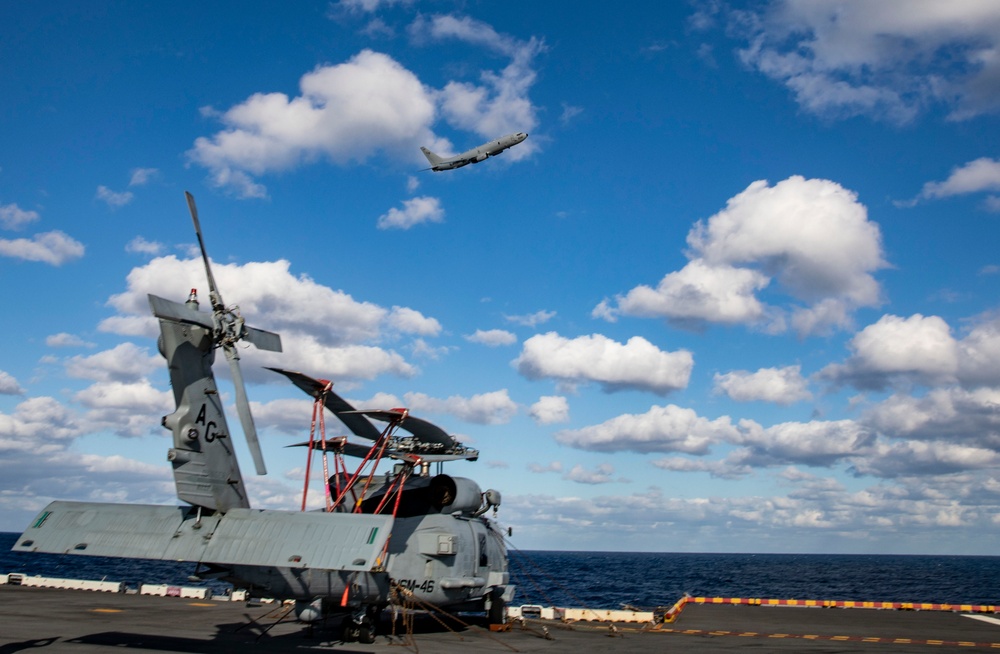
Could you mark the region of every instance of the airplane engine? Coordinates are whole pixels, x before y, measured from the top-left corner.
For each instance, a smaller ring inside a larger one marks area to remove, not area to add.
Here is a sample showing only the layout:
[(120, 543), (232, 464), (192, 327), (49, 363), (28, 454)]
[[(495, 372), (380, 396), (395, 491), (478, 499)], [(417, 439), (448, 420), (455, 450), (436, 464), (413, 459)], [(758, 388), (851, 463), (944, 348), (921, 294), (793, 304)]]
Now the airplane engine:
[(473, 163), (477, 163), (483, 161), (487, 159), (489, 155), (485, 153), (479, 153), (475, 158)]

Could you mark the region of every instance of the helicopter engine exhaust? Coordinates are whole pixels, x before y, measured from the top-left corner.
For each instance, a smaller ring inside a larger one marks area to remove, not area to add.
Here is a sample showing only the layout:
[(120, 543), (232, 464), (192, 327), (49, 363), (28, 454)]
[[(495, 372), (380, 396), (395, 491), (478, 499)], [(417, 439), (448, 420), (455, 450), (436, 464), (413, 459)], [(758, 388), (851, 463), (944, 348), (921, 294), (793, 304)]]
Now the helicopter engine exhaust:
[(480, 487), (472, 480), (465, 478), (454, 478), (448, 475), (441, 474), (434, 477), (430, 483), (430, 496), (433, 507), (444, 513), (454, 513), (459, 512), (465, 515), (473, 514), (481, 506), (482, 494)]

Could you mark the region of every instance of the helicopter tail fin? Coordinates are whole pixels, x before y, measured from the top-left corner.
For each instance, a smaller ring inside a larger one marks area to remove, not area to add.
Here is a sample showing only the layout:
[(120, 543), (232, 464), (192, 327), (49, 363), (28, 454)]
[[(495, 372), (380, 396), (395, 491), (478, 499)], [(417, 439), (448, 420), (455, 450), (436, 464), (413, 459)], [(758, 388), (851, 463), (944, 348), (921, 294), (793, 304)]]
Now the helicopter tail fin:
[[(211, 331), (205, 325), (160, 318), (160, 345), (162, 354), (167, 357), (176, 410), (163, 418), (162, 424), (173, 433), (173, 447), (169, 450), (168, 459), (172, 465), (178, 498), (193, 505), (222, 512), (235, 508), (249, 508), (249, 501), (235, 453), (234, 446), (212, 370), (214, 352), (211, 348)], [(161, 304), (170, 302), (158, 297)]]

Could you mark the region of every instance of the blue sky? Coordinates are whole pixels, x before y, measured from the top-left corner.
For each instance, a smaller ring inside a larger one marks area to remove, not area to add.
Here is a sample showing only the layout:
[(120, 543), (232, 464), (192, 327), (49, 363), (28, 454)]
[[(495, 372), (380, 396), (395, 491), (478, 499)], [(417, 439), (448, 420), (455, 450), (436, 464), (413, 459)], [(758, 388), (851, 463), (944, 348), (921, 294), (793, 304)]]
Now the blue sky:
[[(521, 548), (658, 551), (993, 553), (1000, 526), (1000, 318), (998, 307), (1000, 212), (1000, 6), (988, 1), (626, 3), (612, 10), (592, 2), (503, 3), (345, 0), (331, 3), (53, 3), (0, 8), (0, 265), (5, 313), (0, 371), (0, 530), (17, 531), (52, 498), (170, 504), (174, 496), (160, 417), (173, 409), (147, 292), (182, 301), (191, 287), (206, 287), (182, 191), (194, 193), (220, 288), (253, 325), (282, 333), (285, 353), (242, 353), (270, 475), (257, 478), (244, 448), (241, 458), (255, 506), (294, 509), (300, 501), (304, 454), (283, 448), (309, 434), (310, 403), (266, 365), (333, 379), (340, 394), (365, 408), (407, 407), (481, 450), (479, 462), (449, 464), (448, 471), (504, 493), (499, 517)], [(447, 155), (517, 130), (531, 137), (499, 157), (454, 171), (431, 173), (419, 146)], [(217, 373), (231, 402), (224, 362)]]

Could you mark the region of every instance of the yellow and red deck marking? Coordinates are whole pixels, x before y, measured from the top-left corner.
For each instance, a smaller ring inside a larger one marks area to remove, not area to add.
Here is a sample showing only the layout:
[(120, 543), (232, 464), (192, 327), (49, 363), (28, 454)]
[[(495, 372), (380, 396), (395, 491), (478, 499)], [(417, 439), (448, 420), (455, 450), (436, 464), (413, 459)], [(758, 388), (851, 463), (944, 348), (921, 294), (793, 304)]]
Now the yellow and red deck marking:
[(697, 597), (688, 597), (681, 600), (685, 603), (708, 604), (722, 604), (768, 606), (788, 606), (834, 608), (863, 608), (872, 609), (935, 611), (975, 613), (995, 613), (1000, 612), (1000, 606), (994, 605), (926, 603), (871, 601), (832, 600), (771, 599), (753, 598)]
[(888, 610), (927, 611), (959, 612), (968, 613), (1000, 613), (1000, 605), (929, 603), (842, 600), (815, 600), (717, 597), (696, 597), (684, 596), (665, 613), (663, 621), (667, 623), (673, 622), (687, 604), (719, 604), (761, 606), (783, 606), (829, 608), (854, 608)]
[(855, 642), (918, 645), (934, 645), (950, 647), (968, 647), (1000, 649), (1000, 643), (965, 641), (951, 641), (936, 639), (921, 639), (833, 635), (770, 633), (762, 632), (683, 629), (677, 629), (656, 625), (653, 629), (658, 632), (685, 635), (714, 636), (729, 636), (762, 638), (816, 640), (822, 641)]
[(920, 645), (934, 645), (954, 647), (971, 647), (1000, 649), (1000, 643), (990, 643), (967, 641), (949, 641), (934, 639), (886, 638), (878, 637), (775, 633), (685, 629), (675, 629), (663, 626), (674, 621), (689, 602), (696, 604), (809, 607), (826, 608), (855, 608), (885, 610), (960, 612), (976, 614), (1000, 612), (1000, 606), (994, 605), (892, 602), (878, 601), (772, 599), (754, 598), (696, 597), (684, 596), (664, 614), (663, 622), (652, 627), (655, 631), (685, 635), (754, 637), (763, 638), (842, 641)]

